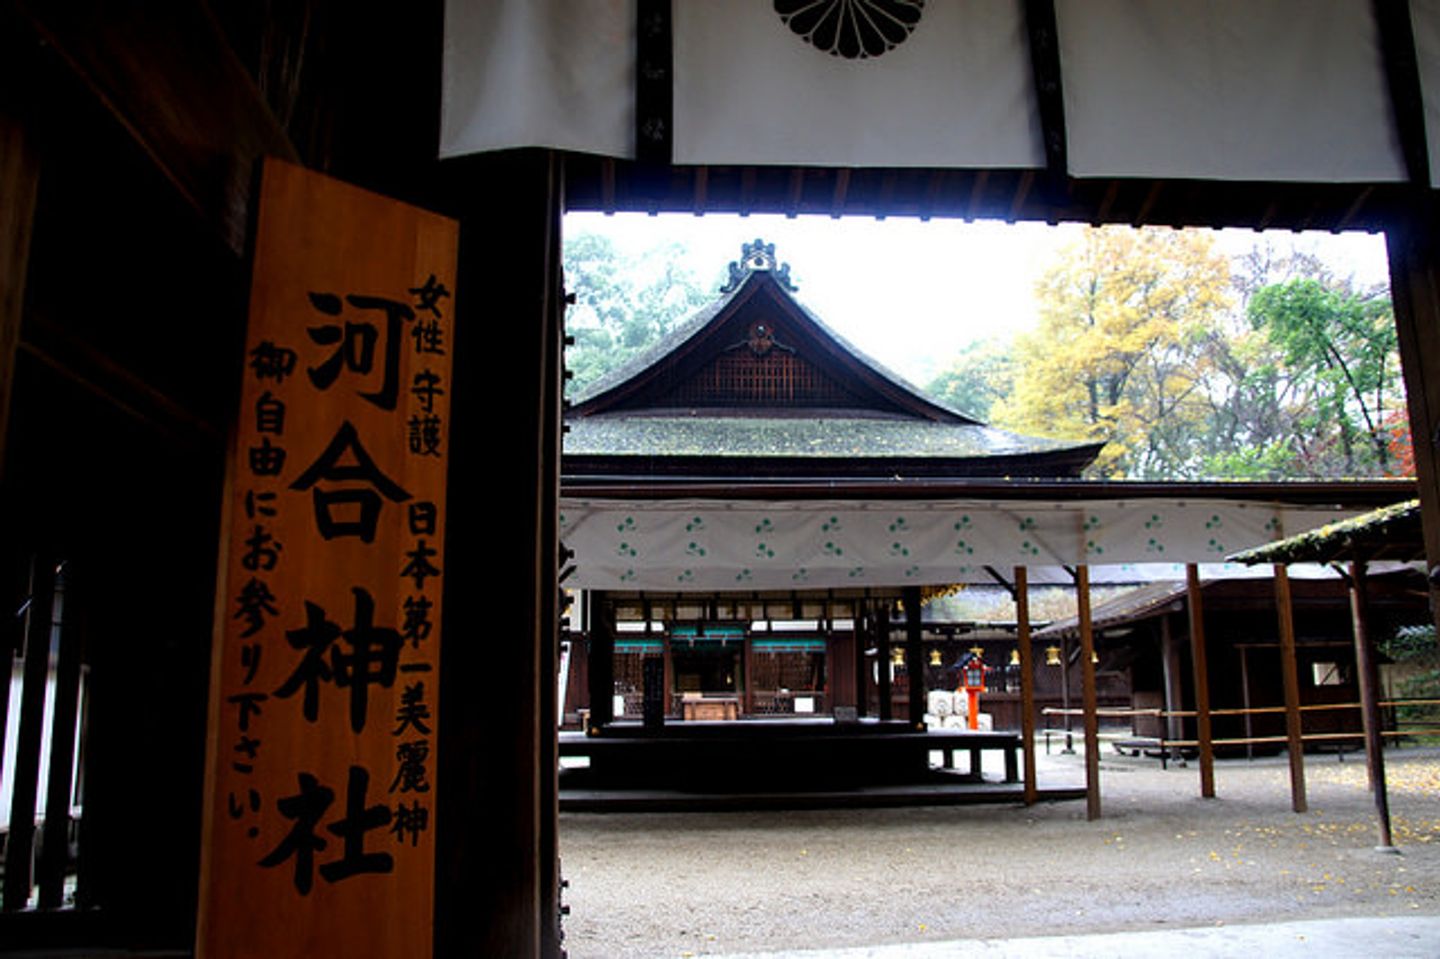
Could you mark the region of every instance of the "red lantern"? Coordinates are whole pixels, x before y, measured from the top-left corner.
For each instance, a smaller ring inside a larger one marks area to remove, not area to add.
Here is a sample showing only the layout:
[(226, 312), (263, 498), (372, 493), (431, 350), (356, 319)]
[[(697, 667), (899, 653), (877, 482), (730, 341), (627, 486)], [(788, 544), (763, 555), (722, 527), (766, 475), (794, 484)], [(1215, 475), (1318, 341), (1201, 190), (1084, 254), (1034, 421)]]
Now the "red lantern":
[(987, 668), (978, 652), (972, 652), (972, 656), (962, 671), (962, 689), (968, 696), (967, 724), (969, 729), (978, 731), (979, 697), (985, 686), (985, 676)]

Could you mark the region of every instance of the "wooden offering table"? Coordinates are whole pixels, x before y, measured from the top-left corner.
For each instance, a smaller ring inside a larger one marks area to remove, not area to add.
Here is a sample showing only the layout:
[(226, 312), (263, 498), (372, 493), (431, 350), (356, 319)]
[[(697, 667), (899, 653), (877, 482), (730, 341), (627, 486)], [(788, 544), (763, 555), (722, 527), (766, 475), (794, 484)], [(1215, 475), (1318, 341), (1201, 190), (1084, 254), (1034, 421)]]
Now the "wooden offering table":
[(681, 703), (681, 719), (687, 721), (713, 721), (736, 720), (739, 715), (739, 697), (734, 695), (718, 694), (685, 693)]

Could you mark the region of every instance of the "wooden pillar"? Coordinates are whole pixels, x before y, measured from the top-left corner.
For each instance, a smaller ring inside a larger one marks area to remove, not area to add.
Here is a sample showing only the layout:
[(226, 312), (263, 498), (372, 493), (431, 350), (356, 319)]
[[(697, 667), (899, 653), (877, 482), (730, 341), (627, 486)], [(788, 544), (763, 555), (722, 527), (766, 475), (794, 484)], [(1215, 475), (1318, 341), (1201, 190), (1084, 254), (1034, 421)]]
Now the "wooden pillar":
[[(450, 161), (442, 167), (447, 210), (462, 222), (453, 355), (451, 498), (447, 512), (442, 692), (438, 719), (439, 765), (435, 820), (437, 855), (435, 956), (495, 955), (533, 957), (557, 955), (558, 915), (553, 780), (540, 770), (555, 763), (556, 728), (540, 685), (552, 681), (557, 579), (561, 320), (559, 259), (561, 160), (549, 150), (522, 150)], [(505, 604), (503, 621), (474, 592), (480, 582)], [(504, 542), (507, 560), (499, 564), (481, 547)], [(508, 376), (495, 376), (496, 357), (503, 357)], [(473, 686), (480, 676), (491, 677), (480, 696)], [(497, 469), (497, 451), (504, 451), (504, 469)]]
[[(16, 56), (12, 43), (0, 42), (0, 62), (0, 79), (0, 199), (0, 292), (0, 478), (4, 473), (6, 438), (13, 387), (16, 356), (20, 338), (34, 212), (38, 190), (39, 163), (34, 143), (14, 101), (29, 84), (17, 76), (21, 68), (17, 61), (29, 62), (30, 58)], [(4, 17), (0, 24), (12, 26), (10, 18)]]
[(1201, 583), (1197, 564), (1191, 563), (1187, 565), (1187, 600), (1192, 664), (1197, 717), (1196, 722), (1200, 766), (1201, 798), (1215, 798), (1214, 761), (1208, 669), (1207, 645), (1204, 623)]
[(1307, 811), (1301, 716), (1299, 708), (1299, 689), (1292, 599), (1287, 567), (1282, 564), (1275, 564), (1274, 571), (1287, 735), (1293, 810), (1298, 813)]
[(1095, 820), (1101, 816), (1097, 698), (1093, 632), (1089, 588), (1088, 566), (1082, 565), (1077, 568), (1076, 581), (1081, 652), (1082, 682), (1087, 809), (1087, 820)]
[(876, 656), (878, 667), (878, 682), (879, 718), (882, 722), (892, 719), (890, 664), (890, 605), (887, 601), (882, 603), (878, 611), (876, 630)]
[[(753, 698), (752, 661), (752, 650), (753, 640), (747, 635), (742, 642), (743, 660), (743, 688), (742, 699), (744, 714), (753, 714), (754, 707)], [(830, 654), (830, 645), (827, 640), (826, 651), (827, 660)]]
[(868, 712), (868, 675), (866, 651), (869, 643), (871, 611), (868, 601), (858, 604), (853, 621), (854, 629), (853, 647), (854, 653), (854, 677), (856, 714), (857, 718), (866, 716)]
[(1017, 640), (1020, 662), (1021, 698), (1021, 731), (1023, 762), (1024, 801), (1028, 805), (1037, 801), (1038, 791), (1035, 748), (1034, 661), (1028, 606), (1028, 568), (1019, 566), (1014, 569), (1014, 596), (1017, 618)]
[(1375, 805), (1377, 821), (1377, 850), (1395, 851), (1392, 840), (1383, 744), (1378, 672), (1368, 629), (1367, 569), (1364, 562), (1356, 561), (1351, 563), (1350, 591), (1358, 684), (1360, 693), (1368, 772)]
[(921, 593), (919, 587), (906, 587), (903, 594), (906, 618), (906, 636), (904, 649), (909, 693), (908, 719), (913, 729), (923, 730), (927, 695), (922, 638), (921, 605)]
[[(675, 684), (674, 673), (672, 643), (668, 630), (661, 638), (664, 663), (665, 711), (666, 716), (679, 715), (674, 708), (674, 688)], [(612, 713), (613, 711), (613, 647), (611, 661)]]
[(587, 600), (590, 604), (589, 614), (588, 669), (590, 714), (586, 730), (589, 735), (597, 735), (614, 720), (613, 709), (614, 677), (615, 621), (613, 604), (603, 591), (593, 590), (587, 593)]
[[(1179, 650), (1175, 639), (1170, 614), (1165, 614), (1160, 619), (1162, 670), (1163, 680), (1163, 698), (1164, 708), (1167, 713), (1173, 713), (1183, 709), (1183, 696)], [(1163, 726), (1165, 738), (1172, 740), (1184, 739), (1182, 717), (1171, 715), (1167, 717)]]
[(1440, 254), (1440, 243), (1434, 218), (1427, 215), (1429, 203), (1417, 203), (1419, 210), (1409, 221), (1386, 232), (1391, 280), (1391, 291), (1422, 512), (1423, 536), (1429, 574), (1432, 617), (1440, 629)]
[[(1249, 655), (1249, 648), (1241, 644), (1238, 648), (1240, 664), (1240, 671), (1242, 702), (1242, 707), (1245, 711), (1243, 728), (1246, 740), (1254, 739), (1253, 718), (1249, 711), (1252, 706), (1251, 686), (1248, 663)], [(1246, 760), (1254, 760), (1254, 743), (1247, 741), (1246, 746)]]
[(1065, 735), (1063, 754), (1073, 754), (1072, 717), (1070, 713), (1072, 684), (1070, 678), (1068, 637), (1062, 634), (1059, 638), (1060, 646), (1060, 657), (1061, 705)]

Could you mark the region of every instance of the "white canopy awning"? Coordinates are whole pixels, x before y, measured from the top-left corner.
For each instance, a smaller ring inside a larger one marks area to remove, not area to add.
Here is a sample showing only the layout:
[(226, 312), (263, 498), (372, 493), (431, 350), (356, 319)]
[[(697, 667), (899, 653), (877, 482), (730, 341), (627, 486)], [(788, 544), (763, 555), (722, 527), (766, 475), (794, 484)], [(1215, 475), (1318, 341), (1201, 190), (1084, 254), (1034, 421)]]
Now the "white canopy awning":
[[(1385, 77), (1379, 34), (1370, 0), (1215, 0), (1199, 4), (1165, 0), (1057, 0), (1056, 11), (1069, 171), (1075, 177), (1140, 177), (1325, 182), (1398, 182), (1406, 174)], [(771, 0), (674, 0), (673, 9), (673, 159), (675, 163), (980, 168), (1037, 168), (1045, 162), (1024, 13), (1020, 0), (931, 0), (890, 48), (860, 57), (828, 52), (821, 33), (804, 34), (799, 14), (787, 22)], [(636, 12), (633, 0), (447, 0), (441, 154), (445, 156), (522, 146), (546, 146), (617, 157), (633, 157), (635, 136)], [(1440, 183), (1440, 0), (1412, 0), (1410, 7), (1426, 115), (1433, 183)]]
[(1339, 520), (1360, 511), (1271, 503), (1216, 500), (1161, 500), (1044, 502), (959, 500), (933, 501), (834, 501), (609, 500), (574, 498), (561, 500), (560, 539), (575, 552), (575, 571), (565, 585), (592, 589), (640, 589), (664, 591), (845, 588), (991, 581), (984, 567), (1215, 563), (1236, 551)]

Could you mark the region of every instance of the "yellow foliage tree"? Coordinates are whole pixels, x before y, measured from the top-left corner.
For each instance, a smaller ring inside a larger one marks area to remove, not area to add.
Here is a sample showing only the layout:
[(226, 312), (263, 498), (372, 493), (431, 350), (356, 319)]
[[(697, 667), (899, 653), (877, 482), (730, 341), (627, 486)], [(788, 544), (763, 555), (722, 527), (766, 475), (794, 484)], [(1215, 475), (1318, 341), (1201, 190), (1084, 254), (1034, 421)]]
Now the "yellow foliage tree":
[(1167, 478), (1192, 474), (1202, 454), (1208, 404), (1205, 395), (1205, 341), (1229, 308), (1230, 261), (1215, 251), (1209, 234), (1191, 231), (1105, 227), (1091, 229), (1062, 251), (1038, 283), (1039, 327), (1016, 339), (1013, 393), (993, 409), (993, 423), (1021, 432), (1061, 438), (1108, 441), (1092, 470), (1102, 477)]

